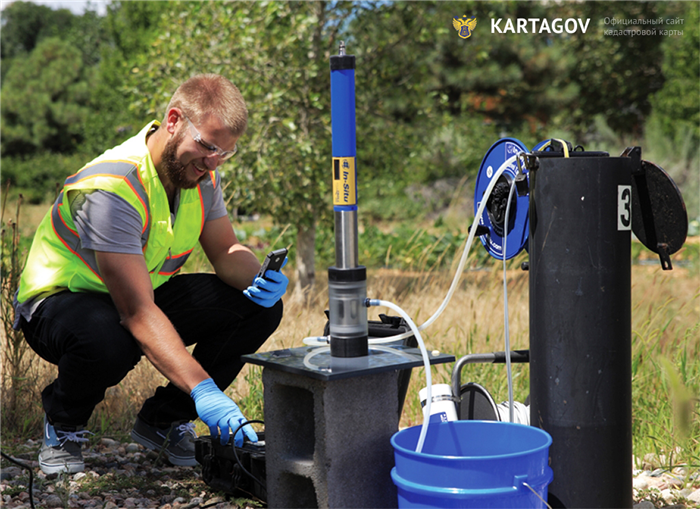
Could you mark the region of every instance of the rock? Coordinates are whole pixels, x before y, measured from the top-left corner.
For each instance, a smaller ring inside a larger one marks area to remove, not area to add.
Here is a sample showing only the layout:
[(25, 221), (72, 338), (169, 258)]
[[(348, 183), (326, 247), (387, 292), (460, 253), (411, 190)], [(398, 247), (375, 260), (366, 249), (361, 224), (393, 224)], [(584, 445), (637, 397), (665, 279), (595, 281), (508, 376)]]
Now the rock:
[(646, 500), (634, 505), (633, 504), (633, 509), (656, 509), (653, 503), (647, 500)]
[(633, 479), (633, 488), (639, 490), (643, 490), (649, 488), (649, 480), (647, 476), (639, 476)]
[(666, 485), (668, 488), (675, 489), (679, 489), (683, 488), (685, 484), (683, 480), (678, 478), (674, 476), (666, 476), (665, 481), (666, 479)]
[(678, 491), (679, 495), (684, 498), (687, 499), (694, 490), (693, 488), (684, 488)]
[(125, 448), (126, 453), (135, 453), (140, 451), (141, 447), (139, 444), (133, 443), (129, 443)]
[(688, 468), (685, 466), (677, 466), (672, 469), (672, 473), (677, 476), (680, 477), (684, 478), (687, 476), (688, 472)]
[(48, 495), (43, 501), (43, 505), (44, 503), (45, 507), (52, 508), (59, 508), (64, 507), (64, 503), (59, 496), (55, 495)]
[(100, 444), (105, 447), (111, 449), (115, 449), (117, 448), (121, 445), (118, 441), (108, 438), (105, 437), (101, 439)]
[(189, 503), (184, 506), (183, 505), (183, 509), (193, 509), (199, 507), (203, 503), (203, 499), (200, 497), (193, 497), (189, 502)]
[(170, 505), (177, 497), (177, 496), (173, 494), (169, 494), (161, 497), (161, 504), (166, 505)]
[(8, 480), (18, 476), (27, 471), (19, 467), (13, 466), (2, 468), (2, 474), (0, 474), (0, 480)]
[(652, 470), (656, 468), (665, 463), (665, 456), (661, 455), (662, 456), (658, 457), (653, 453), (646, 453), (643, 458), (642, 467), (646, 470)]
[(78, 481), (88, 476), (87, 475), (85, 472), (77, 472), (73, 477), (73, 479), (74, 481)]
[(671, 489), (667, 488), (663, 490), (662, 490), (660, 494), (661, 498), (668, 503), (671, 503), (674, 497), (674, 495), (671, 490)]
[(698, 505), (700, 505), (700, 489), (695, 489), (697, 490), (692, 491), (686, 498), (691, 501)]
[(119, 509), (118, 505), (111, 501), (107, 501), (109, 502), (106, 502), (103, 509)]

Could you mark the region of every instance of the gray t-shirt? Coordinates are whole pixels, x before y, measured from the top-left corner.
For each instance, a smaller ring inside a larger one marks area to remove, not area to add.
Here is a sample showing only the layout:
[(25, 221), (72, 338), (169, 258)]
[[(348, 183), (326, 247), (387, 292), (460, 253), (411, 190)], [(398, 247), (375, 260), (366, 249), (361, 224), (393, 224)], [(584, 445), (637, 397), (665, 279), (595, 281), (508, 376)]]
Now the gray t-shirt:
[[(142, 232), (142, 220), (137, 210), (117, 194), (101, 190), (97, 190), (87, 194), (83, 194), (75, 198), (71, 205), (71, 211), (83, 248), (98, 251), (131, 254), (142, 254), (141, 236)], [(227, 215), (220, 185), (214, 189), (213, 205), (204, 221), (216, 219)], [(171, 219), (174, 223), (179, 205), (179, 193), (175, 201), (174, 209), (171, 214)], [(115, 221), (116, 216), (119, 220)]]
[[(125, 200), (114, 193), (102, 190), (95, 190), (90, 192), (78, 194), (71, 203), (71, 211), (83, 248), (97, 251), (130, 254), (142, 254), (142, 220), (137, 210)], [(19, 304), (15, 299), (16, 312), (15, 329), (19, 324), (20, 315), (28, 322), (44, 298), (34, 298)], [(220, 186), (215, 186), (212, 206), (204, 220), (208, 221), (224, 217), (227, 213)], [(170, 218), (174, 223), (179, 203), (179, 192)]]

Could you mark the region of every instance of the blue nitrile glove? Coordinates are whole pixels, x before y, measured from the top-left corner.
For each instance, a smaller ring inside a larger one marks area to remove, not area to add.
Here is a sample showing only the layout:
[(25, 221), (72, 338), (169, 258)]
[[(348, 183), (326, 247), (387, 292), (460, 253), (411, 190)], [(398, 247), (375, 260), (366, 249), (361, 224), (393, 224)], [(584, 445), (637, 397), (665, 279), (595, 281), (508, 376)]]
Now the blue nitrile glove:
[[(266, 270), (264, 277), (256, 277), (253, 281), (252, 285), (243, 291), (244, 295), (257, 304), (264, 307), (269, 308), (273, 306), (285, 293), (289, 282), (288, 278), (280, 271)], [(286, 257), (281, 267), (286, 265), (288, 260)]]
[[(228, 443), (230, 434), (229, 428), (236, 430), (242, 423), (247, 421), (236, 404), (220, 390), (212, 379), (208, 377), (192, 389), (191, 396), (195, 403), (197, 413), (209, 428), (212, 437), (217, 437), (221, 429), (221, 442), (224, 446)], [(243, 434), (252, 442), (258, 442), (257, 434), (250, 425), (244, 425), (234, 438), (234, 442), (237, 447), (241, 447), (243, 443)]]

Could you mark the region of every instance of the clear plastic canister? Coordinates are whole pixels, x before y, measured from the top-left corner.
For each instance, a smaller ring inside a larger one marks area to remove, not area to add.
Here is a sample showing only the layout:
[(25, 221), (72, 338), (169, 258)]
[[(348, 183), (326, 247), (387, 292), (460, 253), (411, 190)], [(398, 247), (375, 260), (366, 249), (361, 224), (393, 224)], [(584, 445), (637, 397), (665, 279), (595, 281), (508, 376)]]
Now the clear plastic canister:
[(367, 318), (367, 309), (365, 305), (366, 293), (366, 279), (361, 277), (366, 273), (363, 266), (361, 272), (356, 269), (339, 269), (329, 270), (329, 315), (332, 356), (353, 357), (367, 354), (368, 323)]

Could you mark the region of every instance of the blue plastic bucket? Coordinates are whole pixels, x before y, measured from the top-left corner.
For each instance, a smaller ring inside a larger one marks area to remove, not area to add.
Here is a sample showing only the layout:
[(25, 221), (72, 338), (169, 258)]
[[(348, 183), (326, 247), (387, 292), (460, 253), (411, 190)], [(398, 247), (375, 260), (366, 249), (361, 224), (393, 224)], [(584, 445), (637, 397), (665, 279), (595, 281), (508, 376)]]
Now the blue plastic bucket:
[(454, 421), (430, 424), (422, 452), (415, 452), (421, 426), (404, 429), (394, 434), (391, 440), (394, 449), (396, 466), (391, 471), (392, 480), (397, 487), (399, 508), (546, 508), (547, 488), (554, 476), (548, 464), (551, 436), (541, 429), (524, 425), (493, 421)]

